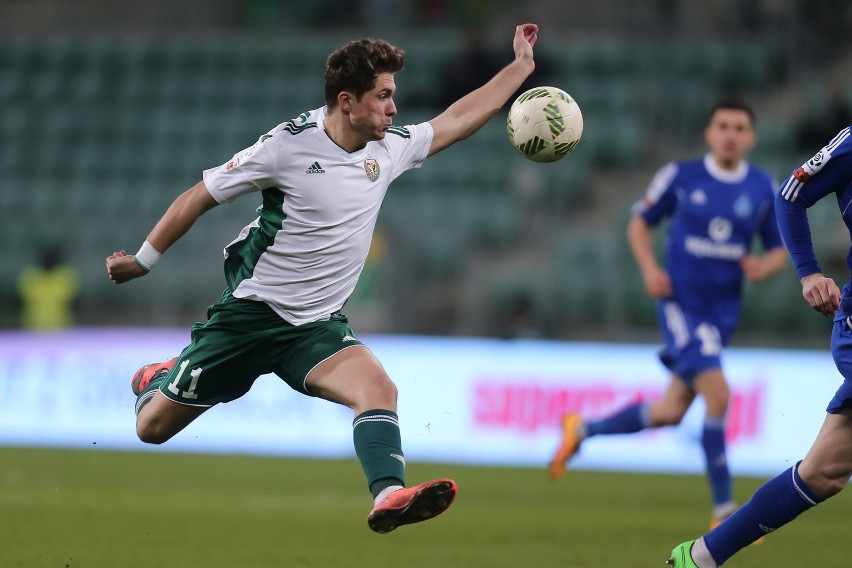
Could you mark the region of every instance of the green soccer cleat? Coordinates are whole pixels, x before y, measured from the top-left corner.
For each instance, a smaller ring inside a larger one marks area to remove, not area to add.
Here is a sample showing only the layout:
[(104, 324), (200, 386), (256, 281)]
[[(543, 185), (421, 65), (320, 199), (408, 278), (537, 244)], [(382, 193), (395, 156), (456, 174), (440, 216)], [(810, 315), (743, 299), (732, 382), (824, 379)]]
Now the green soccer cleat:
[(691, 550), (695, 541), (691, 540), (683, 543), (673, 549), (669, 558), (665, 564), (674, 568), (698, 568), (691, 556)]

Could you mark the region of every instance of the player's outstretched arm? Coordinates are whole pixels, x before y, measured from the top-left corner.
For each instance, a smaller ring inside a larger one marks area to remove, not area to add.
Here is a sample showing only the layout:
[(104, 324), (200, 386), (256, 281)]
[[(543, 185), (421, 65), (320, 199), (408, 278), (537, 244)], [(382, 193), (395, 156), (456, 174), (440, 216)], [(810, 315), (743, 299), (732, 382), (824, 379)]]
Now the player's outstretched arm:
[(516, 27), (513, 43), (515, 60), (497, 73), (489, 82), (453, 103), (448, 109), (429, 122), (433, 129), (433, 139), (429, 152), (430, 156), (471, 135), (484, 125), (508, 100), (534, 70), (533, 47), (537, 40), (538, 26), (534, 24), (524, 24)]
[[(153, 248), (156, 254), (162, 254), (184, 234), (202, 214), (216, 206), (218, 202), (210, 195), (204, 183), (201, 181), (182, 194), (174, 201), (149, 234), (146, 240), (147, 246)], [(144, 275), (148, 272), (134, 255), (128, 255), (124, 250), (115, 252), (106, 259), (106, 266), (109, 278), (116, 284), (120, 284)]]

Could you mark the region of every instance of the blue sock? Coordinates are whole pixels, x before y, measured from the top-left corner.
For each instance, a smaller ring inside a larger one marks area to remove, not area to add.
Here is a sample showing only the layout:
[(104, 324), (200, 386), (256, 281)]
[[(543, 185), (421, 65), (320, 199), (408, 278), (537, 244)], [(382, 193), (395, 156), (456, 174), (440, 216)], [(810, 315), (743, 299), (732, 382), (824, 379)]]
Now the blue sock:
[(711, 490), (714, 505), (718, 506), (732, 501), (732, 483), (727, 462), (725, 440), (725, 424), (723, 418), (707, 417), (704, 424), (701, 442), (706, 458), (706, 470)]
[(737, 552), (767, 533), (777, 529), (796, 518), (800, 514), (822, 501), (805, 484), (798, 474), (797, 464), (764, 484), (753, 494), (752, 498), (716, 528), (704, 536), (705, 543), (717, 565), (721, 565)]
[(647, 415), (647, 405), (644, 403), (637, 403), (627, 407), (616, 413), (606, 418), (596, 421), (590, 422), (585, 425), (587, 437), (598, 435), (634, 433), (650, 426), (650, 421)]

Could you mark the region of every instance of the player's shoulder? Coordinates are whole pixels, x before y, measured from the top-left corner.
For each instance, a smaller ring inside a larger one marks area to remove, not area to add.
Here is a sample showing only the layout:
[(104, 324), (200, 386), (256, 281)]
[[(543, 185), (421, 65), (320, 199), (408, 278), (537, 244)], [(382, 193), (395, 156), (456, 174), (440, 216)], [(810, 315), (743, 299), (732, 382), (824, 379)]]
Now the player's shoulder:
[(421, 139), (427, 132), (431, 132), (431, 127), (428, 123), (424, 122), (425, 123), (400, 125), (391, 125), (386, 131), (384, 142), (391, 144), (407, 144), (416, 139)]
[(852, 126), (843, 129), (835, 136), (812, 157), (801, 165), (788, 179), (784, 189), (791, 185), (800, 185), (805, 183), (811, 178), (827, 170), (829, 172), (828, 177), (831, 183), (848, 183), (848, 177), (852, 172), (852, 135)]
[(393, 125), (387, 128), (386, 134), (387, 136), (396, 137), (404, 139), (410, 139), (414, 132), (416, 127), (413, 125), (406, 125), (402, 126), (398, 125)]
[(843, 129), (828, 142), (808, 163), (820, 161), (824, 163), (834, 158), (838, 162), (842, 163), (840, 170), (845, 172), (852, 171), (852, 160), (849, 159), (852, 154), (852, 125)]
[(771, 192), (777, 187), (776, 178), (766, 170), (759, 166), (749, 162), (748, 164), (749, 170), (748, 174), (753, 183), (751, 185), (757, 186), (761, 189), (768, 188)]
[(699, 158), (686, 159), (672, 162), (679, 173), (688, 176), (699, 175), (707, 172), (705, 157), (697, 157)]
[(272, 136), (283, 141), (291, 138), (300, 136), (318, 131), (319, 124), (323, 117), (323, 109), (314, 109), (314, 110), (302, 112), (298, 116), (280, 124), (268, 132), (266, 136)]
[(419, 124), (393, 125), (386, 130), (384, 138), (368, 143), (371, 145), (384, 148), (386, 152), (392, 153), (398, 151), (402, 151), (402, 149), (413, 143), (421, 143), (426, 135), (431, 132), (431, 127), (426, 123)]

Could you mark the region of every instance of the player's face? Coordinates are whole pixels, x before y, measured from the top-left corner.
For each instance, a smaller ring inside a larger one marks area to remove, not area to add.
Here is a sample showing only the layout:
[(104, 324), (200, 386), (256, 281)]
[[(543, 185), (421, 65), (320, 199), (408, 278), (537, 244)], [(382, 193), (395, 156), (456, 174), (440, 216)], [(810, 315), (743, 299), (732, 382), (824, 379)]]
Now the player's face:
[(397, 111), (393, 98), (394, 93), (396, 89), (394, 77), (391, 73), (382, 73), (377, 76), (374, 88), (364, 93), (360, 99), (352, 101), (349, 117), (351, 126), (364, 137), (366, 141), (383, 139), (387, 128), (392, 125), (392, 120)]
[(714, 114), (705, 130), (705, 139), (713, 155), (720, 166), (734, 169), (754, 146), (756, 142), (756, 136), (748, 113), (744, 111), (735, 109), (718, 109)]

